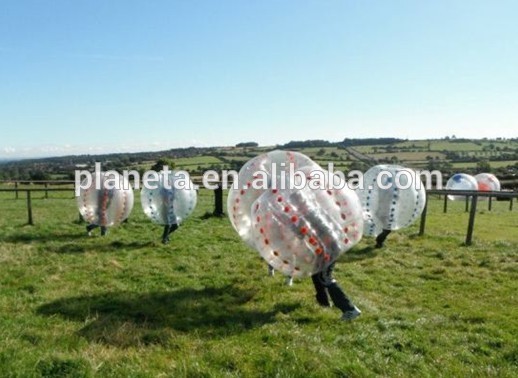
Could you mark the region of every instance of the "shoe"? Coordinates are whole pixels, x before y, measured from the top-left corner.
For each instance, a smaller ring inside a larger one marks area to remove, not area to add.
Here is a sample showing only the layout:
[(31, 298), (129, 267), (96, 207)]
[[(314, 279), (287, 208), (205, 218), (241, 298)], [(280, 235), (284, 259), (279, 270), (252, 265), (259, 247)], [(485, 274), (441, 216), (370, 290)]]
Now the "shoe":
[(291, 287), (293, 284), (293, 278), (289, 276), (287, 278), (286, 276), (285, 283), (286, 285)]
[(341, 320), (345, 321), (349, 321), (354, 319), (358, 317), (361, 313), (361, 309), (360, 311), (355, 305), (354, 308), (351, 310), (344, 312), (342, 316), (341, 315)]
[(95, 227), (96, 226), (90, 224), (86, 226), (86, 231), (88, 236), (92, 236), (92, 231)]
[(274, 276), (275, 272), (274, 268), (272, 267), (274, 266), (268, 265), (268, 275), (270, 276)]

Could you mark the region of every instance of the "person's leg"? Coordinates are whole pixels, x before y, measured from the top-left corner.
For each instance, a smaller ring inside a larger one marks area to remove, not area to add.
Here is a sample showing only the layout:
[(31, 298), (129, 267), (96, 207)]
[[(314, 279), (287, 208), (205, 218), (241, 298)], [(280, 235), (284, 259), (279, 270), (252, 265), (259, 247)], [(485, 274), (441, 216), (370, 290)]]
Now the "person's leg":
[(387, 229), (383, 229), (381, 233), (376, 237), (376, 248), (380, 248), (383, 247), (384, 242), (389, 234), (391, 233), (391, 230)]
[(324, 307), (329, 307), (331, 306), (326, 289), (323, 283), (322, 276), (321, 278), (322, 273), (318, 273), (311, 276), (314, 286), (316, 293), (316, 299), (319, 304)]
[(268, 264), (268, 275), (270, 276), (274, 276), (275, 272), (274, 267), (272, 265)]
[(165, 224), (162, 237), (162, 242), (163, 244), (167, 244), (169, 241), (169, 230), (170, 226)]
[(169, 227), (168, 235), (169, 235), (178, 229), (179, 226), (175, 223), (176, 224), (171, 224)]
[(88, 236), (91, 236), (91, 231), (97, 227), (99, 226), (95, 224), (88, 224), (86, 227), (86, 229)]
[(107, 233), (107, 227), (103, 226), (99, 227), (101, 228), (101, 236), (105, 236)]
[(162, 242), (166, 245), (169, 241), (169, 235), (178, 229), (179, 226), (175, 223), (176, 224), (166, 225), (165, 224), (163, 234), (162, 238)]
[(343, 312), (351, 311), (355, 309), (354, 305), (351, 301), (346, 295), (342, 289), (338, 284), (335, 279), (332, 278), (332, 272), (335, 264), (331, 264), (330, 266), (321, 273), (322, 284), (326, 288), (333, 303), (333, 304)]

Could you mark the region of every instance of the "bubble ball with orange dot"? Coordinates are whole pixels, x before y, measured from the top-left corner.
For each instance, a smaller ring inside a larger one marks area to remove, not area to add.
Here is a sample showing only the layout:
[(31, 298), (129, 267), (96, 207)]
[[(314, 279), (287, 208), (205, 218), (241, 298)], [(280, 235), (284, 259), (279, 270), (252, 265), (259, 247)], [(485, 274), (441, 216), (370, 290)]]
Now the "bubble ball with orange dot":
[(81, 184), (79, 195), (77, 198), (77, 203), (80, 214), (86, 222), (103, 227), (110, 227), (119, 224), (128, 218), (133, 208), (134, 202), (134, 197), (132, 188), (128, 180), (114, 170), (93, 175), (89, 186), (86, 178)]
[(479, 191), (499, 191), (501, 190), (501, 186), (500, 182), (496, 176), (490, 173), (480, 173), (474, 176), (474, 177), (477, 182), (477, 187)]
[(194, 211), (197, 201), (197, 193), (193, 184), (186, 172), (168, 171), (167, 172), (161, 171), (158, 176), (158, 180), (154, 180), (147, 183), (143, 188), (141, 192), (141, 204), (144, 212), (155, 224), (165, 225), (180, 224)]
[(374, 236), (379, 234), (384, 230), (396, 230), (407, 227), (416, 221), (423, 211), (426, 201), (425, 187), (415, 171), (398, 165), (376, 165), (365, 172), (363, 176), (363, 185), (358, 187), (357, 192), (362, 204), (364, 212), (364, 236)]
[(363, 225), (361, 204), (356, 193), (331, 175), (308, 157), (298, 152), (276, 150), (256, 157), (245, 164), (238, 174), (238, 185), (229, 191), (228, 202), (228, 212), (231, 223), (243, 240), (250, 246), (257, 250), (265, 261), (283, 274), (294, 277), (302, 277), (320, 272), (333, 262), (342, 254), (359, 242), (362, 236)]

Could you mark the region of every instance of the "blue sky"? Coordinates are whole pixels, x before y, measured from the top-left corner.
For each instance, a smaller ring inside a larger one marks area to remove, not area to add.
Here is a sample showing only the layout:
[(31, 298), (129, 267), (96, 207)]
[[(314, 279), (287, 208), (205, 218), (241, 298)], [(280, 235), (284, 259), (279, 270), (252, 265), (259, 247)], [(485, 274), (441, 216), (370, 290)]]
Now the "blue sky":
[(229, 145), (252, 140), (264, 145), (309, 139), (341, 140), (347, 137), (396, 137), (416, 139), (455, 135), (459, 137), (518, 137), (518, 0), (361, 1), (333, 0), (296, 1), (266, 0), (173, 1), (159, 0), (1, 0), (0, 5), (0, 158), (128, 151), (158, 150), (176, 147)]

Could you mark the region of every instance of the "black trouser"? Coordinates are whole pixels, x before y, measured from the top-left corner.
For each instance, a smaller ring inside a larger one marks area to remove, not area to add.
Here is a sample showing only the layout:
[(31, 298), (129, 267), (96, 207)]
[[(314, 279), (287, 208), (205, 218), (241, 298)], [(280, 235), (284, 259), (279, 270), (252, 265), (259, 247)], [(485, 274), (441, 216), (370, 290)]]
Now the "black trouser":
[(391, 230), (389, 229), (383, 229), (381, 233), (376, 237), (376, 247), (382, 247), (384, 242), (387, 237), (391, 232)]
[(346, 295), (336, 281), (332, 277), (332, 272), (334, 268), (334, 263), (323, 271), (316, 274), (312, 275), (312, 279), (316, 292), (316, 298), (319, 304), (326, 307), (330, 306), (328, 295), (331, 299), (335, 307), (339, 308), (343, 312), (349, 311), (354, 309), (354, 305)]
[(169, 241), (169, 235), (177, 229), (178, 229), (178, 225), (176, 224), (172, 224), (170, 225), (165, 225), (162, 237), (162, 242), (165, 243)]
[[(86, 227), (87, 231), (87, 232), (91, 232), (94, 229), (98, 227), (99, 227), (99, 225), (95, 224), (90, 224)], [(105, 235), (107, 231), (107, 227), (103, 226), (100, 226), (101, 232), (102, 237), (103, 236)]]

